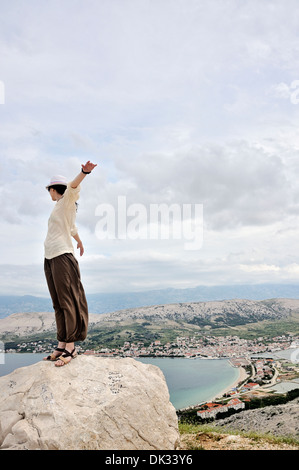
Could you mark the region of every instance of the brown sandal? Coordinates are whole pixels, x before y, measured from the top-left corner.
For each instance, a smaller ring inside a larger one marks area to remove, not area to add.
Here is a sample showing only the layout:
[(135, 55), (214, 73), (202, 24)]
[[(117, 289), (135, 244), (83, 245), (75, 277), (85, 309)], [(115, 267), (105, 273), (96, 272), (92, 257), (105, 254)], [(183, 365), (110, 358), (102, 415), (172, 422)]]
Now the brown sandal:
[(65, 349), (63, 348), (58, 348), (58, 347), (54, 350), (60, 352), (60, 354), (59, 355), (55, 355), (55, 353), (53, 353), (45, 358), (43, 359), (45, 360), (53, 362), (57, 360), (65, 351)]
[(77, 353), (75, 354), (74, 355), (75, 349), (75, 348), (71, 351), (73, 352), (70, 352), (65, 349), (63, 354), (56, 359), (56, 361), (60, 360), (65, 364), (59, 365), (55, 364), (55, 366), (60, 367), (61, 367), (71, 362), (70, 360), (66, 360), (66, 358), (71, 357), (71, 359), (75, 359), (77, 357)]

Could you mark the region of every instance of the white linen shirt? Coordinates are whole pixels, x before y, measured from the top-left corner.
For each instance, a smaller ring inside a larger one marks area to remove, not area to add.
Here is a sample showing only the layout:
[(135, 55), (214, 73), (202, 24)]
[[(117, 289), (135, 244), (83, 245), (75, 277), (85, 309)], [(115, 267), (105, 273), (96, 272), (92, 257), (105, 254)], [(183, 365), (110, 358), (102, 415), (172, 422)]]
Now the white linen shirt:
[(74, 253), (74, 248), (72, 242), (72, 237), (78, 233), (78, 230), (75, 224), (76, 218), (76, 207), (75, 202), (79, 199), (80, 185), (76, 188), (72, 188), (69, 183), (62, 198), (57, 201), (48, 221), (48, 232), (44, 244), (44, 254), (46, 259), (51, 259), (65, 253)]

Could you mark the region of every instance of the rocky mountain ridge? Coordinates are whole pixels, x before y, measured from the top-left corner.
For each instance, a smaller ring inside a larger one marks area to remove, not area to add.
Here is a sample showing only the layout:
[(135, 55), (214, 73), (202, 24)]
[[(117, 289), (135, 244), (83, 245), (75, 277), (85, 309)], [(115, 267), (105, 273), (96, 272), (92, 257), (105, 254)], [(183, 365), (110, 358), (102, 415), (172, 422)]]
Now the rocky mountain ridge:
[(233, 320), (239, 324), (258, 321), (276, 319), (286, 318), (291, 315), (299, 313), (299, 300), (291, 299), (274, 299), (258, 301), (243, 299), (234, 299), (230, 300), (202, 302), (179, 303), (129, 309), (122, 310), (101, 316), (103, 320), (107, 321), (142, 320), (148, 321), (153, 320), (158, 321), (169, 320), (196, 323), (196, 320), (204, 319), (218, 323), (231, 323)]
[[(190, 326), (199, 327), (209, 326), (218, 327), (235, 326), (267, 320), (275, 321), (285, 319), (299, 319), (299, 299), (273, 299), (258, 301), (242, 299), (231, 300), (200, 302), (178, 303), (127, 309), (105, 314), (90, 314), (90, 331), (103, 327), (133, 323), (145, 325), (150, 324), (168, 324), (174, 327), (183, 323)], [(53, 313), (43, 312), (33, 312), (31, 313), (16, 313), (0, 320), (0, 339), (15, 336), (19, 337), (28, 336), (38, 333), (50, 332), (55, 330), (55, 319)]]

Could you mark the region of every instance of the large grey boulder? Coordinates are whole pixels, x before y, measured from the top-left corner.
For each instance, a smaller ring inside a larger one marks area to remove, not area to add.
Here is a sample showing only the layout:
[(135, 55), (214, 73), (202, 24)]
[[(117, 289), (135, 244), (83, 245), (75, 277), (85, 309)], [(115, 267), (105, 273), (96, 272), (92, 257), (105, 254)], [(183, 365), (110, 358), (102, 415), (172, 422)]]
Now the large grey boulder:
[(179, 436), (176, 412), (169, 400), (169, 393), (163, 373), (156, 366), (145, 364), (130, 358), (120, 359), (89, 356), (79, 356), (64, 367), (55, 367), (54, 363), (42, 361), (31, 366), (21, 368), (6, 376), (0, 378), (1, 399), (0, 408), (0, 449), (84, 450), (82, 449), (123, 450), (175, 450), (179, 444)]

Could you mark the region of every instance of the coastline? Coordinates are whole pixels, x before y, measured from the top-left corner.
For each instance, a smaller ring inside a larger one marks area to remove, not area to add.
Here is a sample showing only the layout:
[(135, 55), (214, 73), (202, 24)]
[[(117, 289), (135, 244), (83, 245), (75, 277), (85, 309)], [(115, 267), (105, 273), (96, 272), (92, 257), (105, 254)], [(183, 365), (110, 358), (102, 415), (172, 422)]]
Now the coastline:
[(239, 374), (237, 379), (232, 383), (226, 387), (226, 388), (219, 392), (215, 395), (211, 396), (212, 397), (208, 399), (203, 402), (185, 407), (178, 410), (176, 411), (184, 411), (193, 409), (198, 407), (207, 402), (212, 402), (221, 397), (226, 393), (230, 391), (233, 388), (237, 387), (237, 385), (248, 377), (248, 376), (244, 368), (240, 366), (241, 367), (238, 367)]
[(232, 384), (228, 386), (220, 392), (215, 396), (212, 397), (210, 401), (214, 401), (216, 398), (221, 397), (232, 389), (236, 387), (241, 382), (245, 380), (248, 376), (244, 368), (240, 366), (241, 367), (238, 367), (239, 372), (239, 376), (238, 377)]

